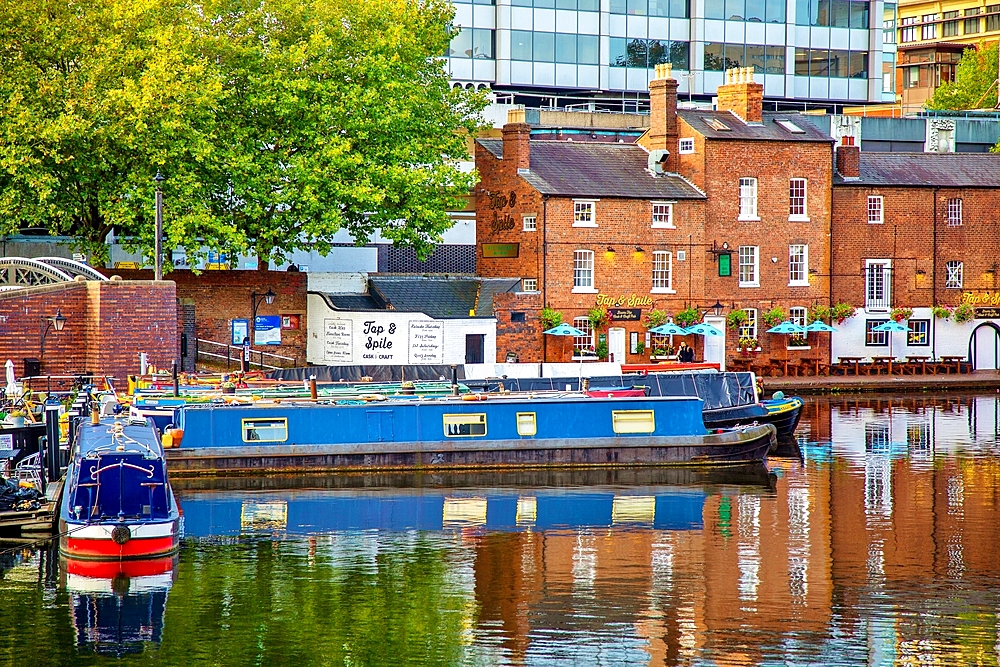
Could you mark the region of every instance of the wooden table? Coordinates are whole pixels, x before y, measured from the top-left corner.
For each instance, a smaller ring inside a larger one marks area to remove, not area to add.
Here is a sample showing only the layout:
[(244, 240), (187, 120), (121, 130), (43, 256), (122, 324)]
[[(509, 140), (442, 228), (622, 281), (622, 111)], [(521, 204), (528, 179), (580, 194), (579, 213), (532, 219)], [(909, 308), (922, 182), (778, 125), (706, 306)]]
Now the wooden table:
[(926, 374), (926, 363), (930, 357), (923, 355), (907, 355), (906, 358), (908, 362), (914, 365), (914, 370), (919, 366), (922, 374)]
[(961, 363), (966, 359), (965, 355), (941, 355), (940, 359), (946, 367), (946, 373), (950, 374), (952, 366), (954, 368), (956, 373), (961, 373)]
[(859, 375), (859, 365), (863, 357), (858, 357), (840, 356), (838, 359), (838, 363), (845, 366), (849, 368), (853, 365), (854, 373), (855, 375)]
[(892, 365), (895, 358), (891, 356), (872, 356), (873, 367), (880, 367), (885, 364), (887, 374), (892, 375)]
[(812, 368), (814, 375), (818, 376), (820, 373), (820, 357), (801, 357), (799, 361), (803, 370), (810, 368)]
[(727, 369), (736, 372), (745, 372), (750, 370), (752, 359), (748, 358), (738, 357), (730, 360), (726, 364), (730, 367)]

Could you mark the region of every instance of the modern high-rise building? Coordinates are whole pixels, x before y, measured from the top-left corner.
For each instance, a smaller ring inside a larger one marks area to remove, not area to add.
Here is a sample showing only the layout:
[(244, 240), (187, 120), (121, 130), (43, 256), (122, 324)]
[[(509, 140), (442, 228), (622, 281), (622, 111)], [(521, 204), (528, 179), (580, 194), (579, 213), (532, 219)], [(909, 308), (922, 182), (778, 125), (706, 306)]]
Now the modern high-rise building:
[(886, 7), (882, 1), (854, 0), (456, 0), (455, 25), (461, 27), (449, 50), (447, 66), (455, 85), (490, 88), (529, 105), (629, 110), (647, 106), (648, 88), (656, 64), (671, 63), (680, 85), (680, 99), (709, 99), (723, 83), (725, 69), (750, 66), (764, 86), (765, 103), (785, 108), (895, 102), (892, 77), (883, 77), (883, 23)]

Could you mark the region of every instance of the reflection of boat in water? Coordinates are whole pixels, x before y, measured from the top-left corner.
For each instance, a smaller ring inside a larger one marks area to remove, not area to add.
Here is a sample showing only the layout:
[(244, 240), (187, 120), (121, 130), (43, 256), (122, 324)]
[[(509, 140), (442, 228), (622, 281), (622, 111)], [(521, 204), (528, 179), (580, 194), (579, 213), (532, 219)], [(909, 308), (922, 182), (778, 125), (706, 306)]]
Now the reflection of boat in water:
[(513, 531), (531, 529), (641, 527), (676, 530), (701, 528), (704, 502), (716, 485), (756, 486), (766, 493), (773, 490), (773, 479), (762, 465), (711, 471), (683, 470), (635, 470), (616, 477), (597, 471), (527, 471), (523, 473), (486, 473), (443, 475), (393, 475), (309, 477), (304, 479), (271, 478), (272, 484), (312, 483), (312, 488), (261, 489), (257, 479), (226, 479), (227, 489), (199, 490), (200, 479), (182, 480), (178, 491), (185, 505), (185, 532), (188, 537), (280, 532), (289, 536), (364, 530), (442, 530), (479, 527), (494, 531)]
[(178, 546), (180, 517), (179, 510), (167, 477), (166, 465), (157, 432), (152, 426), (106, 420), (101, 422), (82, 424), (79, 428), (66, 478), (59, 518), (60, 551), (70, 558), (147, 558), (174, 552)]
[(149, 560), (102, 561), (61, 559), (61, 569), (65, 589), (69, 593), (77, 646), (81, 650), (89, 650), (95, 653), (120, 656), (143, 651), (146, 645), (161, 643), (167, 597), (174, 578), (177, 556), (168, 556)]

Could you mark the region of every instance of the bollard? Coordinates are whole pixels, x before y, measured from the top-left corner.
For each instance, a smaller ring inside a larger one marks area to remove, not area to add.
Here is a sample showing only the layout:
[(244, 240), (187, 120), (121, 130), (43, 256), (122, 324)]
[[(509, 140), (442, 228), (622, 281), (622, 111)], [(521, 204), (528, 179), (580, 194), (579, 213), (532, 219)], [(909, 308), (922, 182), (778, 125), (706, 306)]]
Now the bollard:
[(316, 376), (313, 375), (309, 377), (309, 381), (310, 399), (315, 402), (318, 398), (318, 394)]

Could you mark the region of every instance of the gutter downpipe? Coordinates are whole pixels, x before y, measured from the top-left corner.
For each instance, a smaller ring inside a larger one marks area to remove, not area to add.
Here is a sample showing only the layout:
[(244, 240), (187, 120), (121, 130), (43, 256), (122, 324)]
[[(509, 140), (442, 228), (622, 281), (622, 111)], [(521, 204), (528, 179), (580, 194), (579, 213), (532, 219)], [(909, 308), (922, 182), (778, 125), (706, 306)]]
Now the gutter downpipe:
[[(937, 265), (938, 253), (937, 246), (938, 220), (937, 197), (940, 187), (935, 187), (932, 196), (933, 220), (932, 243), (932, 308), (937, 305)], [(936, 348), (936, 322), (937, 318), (932, 314), (932, 358), (937, 359)]]
[[(835, 268), (834, 255), (835, 249), (833, 235), (835, 197), (834, 196), (834, 181), (833, 174), (831, 174), (831, 185), (830, 192), (831, 196), (830, 205), (829, 236), (830, 258), (829, 262), (828, 291), (829, 306), (832, 310), (834, 303), (834, 282)], [(828, 342), (828, 363), (833, 363), (833, 356), (832, 352), (833, 348), (833, 336), (831, 335)], [(836, 172), (836, 150), (834, 147), (833, 154), (834, 166), (833, 171)]]
[[(541, 289), (542, 293), (543, 309), (547, 304), (546, 298), (547, 294), (547, 230), (547, 207), (548, 195), (542, 195), (543, 211), (543, 239), (541, 251), (542, 277), (542, 284)], [(547, 340), (543, 332), (543, 354), (542, 363), (544, 364), (547, 359)], [(541, 378), (542, 374), (540, 371), (539, 375)]]

